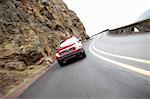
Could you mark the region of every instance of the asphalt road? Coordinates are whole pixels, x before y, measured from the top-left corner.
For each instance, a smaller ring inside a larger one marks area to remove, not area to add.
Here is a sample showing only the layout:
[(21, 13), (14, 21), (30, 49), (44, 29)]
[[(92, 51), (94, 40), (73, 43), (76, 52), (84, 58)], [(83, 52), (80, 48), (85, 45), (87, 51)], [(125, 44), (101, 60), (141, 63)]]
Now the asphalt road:
[[(87, 56), (85, 59), (74, 62), (62, 68), (57, 64), (51, 69), (32, 85), (21, 95), (17, 99), (150, 99), (150, 81), (149, 76), (150, 64), (148, 63), (150, 59), (150, 34), (144, 34), (120, 37), (113, 37), (107, 36), (105, 32), (104, 34), (100, 35), (89, 41), (85, 44), (85, 48)], [(142, 59), (147, 61), (142, 62), (138, 60), (136, 61), (128, 57)], [(100, 53), (99, 49), (100, 50), (106, 52), (110, 54), (111, 52), (111, 55)], [(118, 57), (112, 56), (115, 54), (120, 55)], [(121, 56), (125, 56), (129, 58), (125, 58), (120, 57)], [(125, 68), (129, 66), (133, 68)], [(117, 64), (118, 62), (122, 64)], [(128, 64), (124, 66), (123, 64)]]

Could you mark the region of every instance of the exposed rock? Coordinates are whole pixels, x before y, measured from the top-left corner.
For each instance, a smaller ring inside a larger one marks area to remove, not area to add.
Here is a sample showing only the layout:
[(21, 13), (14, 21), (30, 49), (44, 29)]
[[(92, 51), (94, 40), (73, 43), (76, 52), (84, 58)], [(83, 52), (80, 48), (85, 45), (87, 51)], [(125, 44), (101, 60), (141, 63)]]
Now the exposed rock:
[[(27, 66), (40, 64), (46, 65), (44, 61), (48, 61), (49, 63), (53, 62), (54, 49), (58, 46), (60, 41), (65, 38), (71, 35), (74, 35), (78, 37), (82, 37), (84, 39), (88, 37), (86, 34), (85, 29), (83, 25), (80, 21), (80, 20), (73, 11), (69, 10), (62, 0), (0, 0), (0, 54), (0, 66), (2, 70), (2, 68), (9, 69), (22, 70), (26, 69)], [(44, 58), (44, 57), (48, 57), (49, 58)]]
[(5, 67), (6, 69), (11, 70), (15, 70), (22, 71), (26, 69), (28, 67), (23, 63), (25, 62), (8, 62), (6, 66)]

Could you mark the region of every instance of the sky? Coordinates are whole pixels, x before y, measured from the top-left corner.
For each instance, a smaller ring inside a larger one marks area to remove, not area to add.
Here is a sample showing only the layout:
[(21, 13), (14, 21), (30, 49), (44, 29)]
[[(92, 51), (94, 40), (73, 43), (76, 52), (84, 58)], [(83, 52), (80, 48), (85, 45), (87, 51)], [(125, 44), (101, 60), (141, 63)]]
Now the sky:
[(126, 25), (133, 23), (137, 20), (142, 13), (149, 9), (150, 9), (150, 0), (63, 0), (71, 10), (75, 11), (75, 12), (80, 19), (84, 25), (86, 29), (88, 35), (93, 35), (107, 29), (112, 29)]

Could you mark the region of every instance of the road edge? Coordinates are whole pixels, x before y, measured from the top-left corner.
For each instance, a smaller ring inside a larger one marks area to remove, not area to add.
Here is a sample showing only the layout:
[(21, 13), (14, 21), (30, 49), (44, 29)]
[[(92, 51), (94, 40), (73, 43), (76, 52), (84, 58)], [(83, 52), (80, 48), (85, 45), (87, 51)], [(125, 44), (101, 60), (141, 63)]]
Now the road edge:
[(7, 99), (17, 99), (18, 95), (19, 96), (28, 88), (35, 82), (43, 75), (50, 69), (57, 64), (56, 63), (55, 61), (53, 64), (48, 67), (43, 71), (40, 73), (38, 73), (40, 74), (34, 77), (32, 78), (34, 79), (31, 79), (24, 84), (15, 91), (9, 95), (4, 98)]

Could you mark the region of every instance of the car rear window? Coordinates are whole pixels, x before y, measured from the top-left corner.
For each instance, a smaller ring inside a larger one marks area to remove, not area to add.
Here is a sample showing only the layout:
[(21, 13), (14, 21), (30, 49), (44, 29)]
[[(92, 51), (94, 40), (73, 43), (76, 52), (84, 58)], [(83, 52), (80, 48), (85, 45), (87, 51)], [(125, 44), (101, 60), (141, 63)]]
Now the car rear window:
[(70, 45), (77, 42), (79, 40), (75, 37), (72, 37), (66, 40), (60, 44), (60, 47), (64, 47), (65, 46)]

